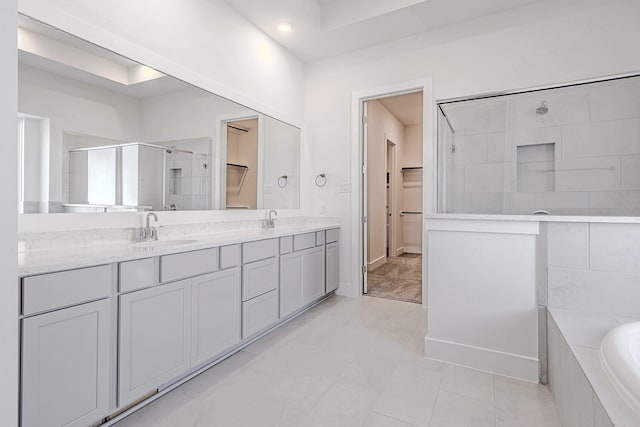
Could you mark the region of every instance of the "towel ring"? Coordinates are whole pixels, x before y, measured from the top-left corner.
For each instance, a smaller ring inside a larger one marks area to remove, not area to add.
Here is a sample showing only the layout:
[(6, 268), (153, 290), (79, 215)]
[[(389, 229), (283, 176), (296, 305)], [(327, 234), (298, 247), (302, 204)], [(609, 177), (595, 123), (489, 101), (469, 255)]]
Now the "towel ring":
[(323, 187), (325, 186), (327, 181), (325, 172), (320, 174), (315, 177), (315, 184), (319, 187)]
[(277, 183), (278, 187), (283, 188), (284, 188), (287, 186), (288, 180), (288, 176), (284, 175), (278, 178)]

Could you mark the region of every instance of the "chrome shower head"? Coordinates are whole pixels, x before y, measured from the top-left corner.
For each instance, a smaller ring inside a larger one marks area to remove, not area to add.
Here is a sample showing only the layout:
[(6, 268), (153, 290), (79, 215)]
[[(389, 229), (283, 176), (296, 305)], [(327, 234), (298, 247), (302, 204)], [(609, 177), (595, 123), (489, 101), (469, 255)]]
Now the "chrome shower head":
[(541, 101), (537, 107), (536, 110), (536, 114), (540, 115), (544, 115), (548, 113), (549, 109), (546, 103), (546, 101)]

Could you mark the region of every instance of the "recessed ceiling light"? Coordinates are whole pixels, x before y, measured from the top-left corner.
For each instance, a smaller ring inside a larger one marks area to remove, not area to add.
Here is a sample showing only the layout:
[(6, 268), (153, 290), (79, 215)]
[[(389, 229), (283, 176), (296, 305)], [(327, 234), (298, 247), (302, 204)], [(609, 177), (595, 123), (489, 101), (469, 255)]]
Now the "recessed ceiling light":
[(280, 21), (277, 25), (277, 27), (276, 27), (278, 31), (285, 33), (291, 32), (293, 29), (293, 25), (291, 22), (285, 21)]

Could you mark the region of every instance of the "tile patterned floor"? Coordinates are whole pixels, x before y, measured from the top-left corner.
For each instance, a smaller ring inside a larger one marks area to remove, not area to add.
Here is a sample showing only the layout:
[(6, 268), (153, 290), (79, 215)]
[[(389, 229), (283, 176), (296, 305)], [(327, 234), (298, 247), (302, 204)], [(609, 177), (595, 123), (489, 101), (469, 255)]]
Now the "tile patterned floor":
[(379, 267), (369, 272), (368, 277), (368, 295), (375, 297), (422, 304), (422, 256), (419, 254), (410, 254), (406, 253), (396, 257), (389, 258), (387, 262)]
[(319, 426), (328, 427), (406, 427), (427, 426), (556, 427), (560, 426), (548, 388), (423, 359), (422, 352), (426, 324), (424, 311), (420, 305), (375, 298), (348, 298), (335, 296), (117, 424), (118, 427), (233, 427)]

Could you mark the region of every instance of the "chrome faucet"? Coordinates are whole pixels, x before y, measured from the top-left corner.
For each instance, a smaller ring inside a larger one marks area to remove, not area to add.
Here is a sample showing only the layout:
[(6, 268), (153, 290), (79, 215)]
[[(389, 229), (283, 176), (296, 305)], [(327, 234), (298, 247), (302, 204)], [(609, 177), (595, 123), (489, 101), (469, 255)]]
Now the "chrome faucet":
[(158, 220), (157, 214), (153, 212), (149, 212), (146, 216), (146, 226), (139, 231), (138, 241), (153, 241), (158, 240), (157, 229), (154, 227), (150, 226), (150, 220), (152, 216), (155, 222), (159, 221)]
[(273, 217), (272, 219), (272, 214), (276, 216), (277, 216), (277, 211), (272, 209), (267, 212), (266, 216), (267, 218), (263, 220), (263, 229), (271, 229), (275, 228), (275, 221)]

